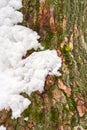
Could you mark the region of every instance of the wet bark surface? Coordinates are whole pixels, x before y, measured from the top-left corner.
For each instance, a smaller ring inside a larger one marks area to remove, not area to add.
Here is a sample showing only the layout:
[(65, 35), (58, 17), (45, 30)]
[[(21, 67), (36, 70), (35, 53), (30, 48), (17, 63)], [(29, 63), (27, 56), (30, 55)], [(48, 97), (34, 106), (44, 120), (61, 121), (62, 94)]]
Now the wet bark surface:
[[(85, 130), (87, 130), (87, 74), (87, 1), (85, 0), (49, 0), (23, 0), (23, 7), (21, 10), (23, 14), (24, 18), (22, 25), (26, 26), (36, 31), (37, 31), (40, 36), (40, 42), (45, 48), (46, 49), (56, 49), (58, 54), (62, 59), (61, 77), (57, 77), (48, 75), (46, 79), (44, 91), (43, 93), (38, 92), (34, 93), (29, 97), (24, 93), (22, 93), (23, 96), (28, 98), (31, 99), (31, 105), (22, 113), (22, 117), (21, 117), (17, 119), (11, 119), (11, 112), (10, 112), (3, 110), (0, 114), (0, 124), (4, 124), (7, 128), (7, 130), (75, 130), (82, 130), (82, 126)], [(24, 120), (25, 117), (29, 117), (27, 121)], [(31, 54), (33, 51), (32, 49)]]

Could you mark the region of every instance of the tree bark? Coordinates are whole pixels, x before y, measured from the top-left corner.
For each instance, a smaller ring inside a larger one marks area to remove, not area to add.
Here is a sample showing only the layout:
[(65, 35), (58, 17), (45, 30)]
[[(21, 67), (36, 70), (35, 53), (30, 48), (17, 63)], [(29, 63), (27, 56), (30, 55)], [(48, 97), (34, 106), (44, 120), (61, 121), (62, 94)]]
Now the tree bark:
[[(40, 36), (40, 42), (45, 48), (46, 49), (56, 49), (58, 54), (62, 59), (61, 77), (60, 78), (48, 75), (46, 81), (45, 85), (45, 89), (43, 93), (37, 92), (32, 94), (31, 96), (32, 104), (23, 112), (22, 117), (16, 120), (9, 119), (5, 118), (4, 124), (7, 125), (7, 130), (26, 130), (75, 130), (73, 129), (80, 130), (82, 126), (85, 129), (87, 129), (87, 74), (87, 0), (33, 0), (23, 0), (23, 7), (21, 10), (23, 14), (24, 18), (22, 25), (26, 26), (36, 31), (37, 31)], [(24, 117), (29, 117), (29, 121), (24, 121)], [(24, 96), (26, 96), (25, 93)], [(3, 123), (2, 121), (1, 124)]]
[[(84, 129), (87, 129), (87, 123), (86, 125), (87, 116), (86, 111), (87, 113), (87, 104), (86, 100), (87, 90), (87, 40), (87, 1), (85, 0), (52, 0), (42, 0), (36, 1), (38, 0), (28, 1), (30, 2), (24, 0), (25, 4), (24, 5), (24, 22), (23, 24), (33, 29), (38, 32), (41, 38), (40, 39), (41, 44), (44, 45), (45, 49), (56, 49), (58, 53), (61, 57), (63, 61), (61, 71), (62, 75), (60, 79), (56, 78), (57, 77), (51, 78), (47, 78), (48, 84), (46, 84), (47, 90), (42, 96), (42, 99), (38, 99), (38, 103), (34, 104), (37, 107), (32, 106), (32, 107), (36, 114), (37, 118), (35, 118), (35, 124), (36, 122), (35, 130), (40, 130), (44, 129), (49, 130), (64, 130), (73, 130), (75, 126), (81, 125)], [(41, 106), (36, 105), (40, 102)], [(31, 111), (31, 115), (33, 115), (33, 111)], [(51, 79), (52, 83), (49, 83)], [(31, 119), (34, 120), (34, 117)], [(29, 7), (28, 9), (25, 7)], [(36, 107), (36, 111), (34, 110)], [(42, 106), (43, 103), (43, 108)]]

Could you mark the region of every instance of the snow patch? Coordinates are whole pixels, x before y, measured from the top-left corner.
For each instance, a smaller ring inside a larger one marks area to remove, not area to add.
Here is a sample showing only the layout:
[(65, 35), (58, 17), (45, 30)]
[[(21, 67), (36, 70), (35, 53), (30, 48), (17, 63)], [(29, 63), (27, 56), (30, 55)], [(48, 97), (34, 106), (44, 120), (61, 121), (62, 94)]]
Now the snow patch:
[(38, 48), (43, 49), (43, 48), (38, 41), (39, 37), (37, 33), (28, 28), (18, 25), (14, 25), (20, 22), (21, 22), (23, 18), (21, 13), (17, 11), (16, 10), (22, 7), (22, 0), (0, 0), (0, 110), (5, 109), (9, 109), (9, 107), (12, 111), (12, 118), (16, 118), (20, 116), (20, 115), (28, 106), (31, 102), (26, 98), (20, 95), (23, 91), (29, 95), (33, 92), (39, 90), (39, 91), (43, 91), (45, 82), (45, 79), (48, 74), (59, 76), (60, 74), (58, 71), (61, 66), (61, 58), (58, 57), (56, 51), (54, 50), (48, 50), (37, 52), (32, 53), (30, 56), (25, 59), (21, 58), (26, 54), (27, 50), (31, 50), (32, 49), (37, 50)]
[(19, 9), (22, 7), (22, 0), (0, 0), (0, 26), (5, 25), (10, 26), (16, 24), (20, 22), (22, 22), (23, 18), (22, 12), (21, 14), (19, 11), (16, 10)]
[(24, 121), (28, 121), (28, 119), (30, 118), (26, 117), (25, 116)]
[(78, 125), (79, 126), (75, 126), (74, 129), (75, 130), (85, 130), (82, 126)]
[(1, 127), (0, 125), (0, 130), (6, 130), (6, 128), (2, 125)]

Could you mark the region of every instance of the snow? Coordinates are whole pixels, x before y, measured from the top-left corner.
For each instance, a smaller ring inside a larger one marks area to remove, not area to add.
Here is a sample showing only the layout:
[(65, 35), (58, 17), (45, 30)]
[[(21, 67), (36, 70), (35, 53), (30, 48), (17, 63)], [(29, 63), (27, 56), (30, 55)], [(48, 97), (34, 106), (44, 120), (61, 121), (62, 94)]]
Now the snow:
[(84, 130), (84, 128), (82, 126), (78, 125), (79, 126), (75, 126), (74, 129), (75, 130)]
[[(39, 37), (37, 33), (28, 28), (18, 25), (16, 25), (17, 23), (22, 21), (23, 17), (21, 13), (16, 10), (22, 8), (22, 0), (0, 0), (0, 110), (5, 109), (9, 109), (9, 107), (12, 111), (12, 118), (16, 118), (20, 116), (23, 111), (31, 104), (30, 100), (20, 95), (20, 93), (24, 92), (29, 95), (33, 92), (39, 90), (39, 91), (43, 91), (45, 82), (45, 79), (48, 74), (59, 76), (60, 74), (58, 71), (61, 66), (61, 58), (58, 57), (56, 51), (54, 50), (42, 50), (43, 48), (38, 41)], [(28, 57), (26, 59), (22, 59), (23, 56), (26, 55), (27, 50), (31, 50), (32, 48), (36, 51), (39, 47), (42, 51), (33, 53)]]
[(5, 25), (6, 25), (10, 26), (19, 23), (17, 22), (22, 22), (23, 18), (23, 17), (22, 13), (21, 13), (15, 9), (20, 9), (22, 6), (22, 0), (0, 0), (0, 26)]
[(26, 117), (25, 116), (24, 121), (28, 121), (28, 117)]
[(0, 125), (0, 130), (6, 130), (6, 128), (2, 125), (1, 127)]

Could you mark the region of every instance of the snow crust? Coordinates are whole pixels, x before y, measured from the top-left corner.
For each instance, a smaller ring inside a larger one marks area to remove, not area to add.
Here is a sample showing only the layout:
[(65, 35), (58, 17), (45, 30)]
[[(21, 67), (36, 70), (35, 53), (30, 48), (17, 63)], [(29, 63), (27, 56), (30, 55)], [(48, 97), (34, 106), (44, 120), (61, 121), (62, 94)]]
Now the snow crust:
[(18, 25), (14, 25), (20, 22), (22, 22), (23, 17), (21, 13), (16, 10), (22, 8), (22, 0), (0, 0), (0, 110), (5, 109), (3, 108), (7, 109), (11, 108), (12, 112), (12, 118), (16, 118), (20, 116), (20, 115), (28, 106), (31, 102), (26, 98), (25, 98), (19, 94), (23, 92), (24, 92), (28, 94), (29, 95), (33, 92), (39, 90), (39, 91), (43, 91), (44, 87), (45, 79), (48, 74), (59, 76), (61, 74), (57, 71), (61, 66), (61, 58), (58, 57), (56, 51), (54, 50), (48, 50), (37, 52), (32, 53), (30, 56), (25, 59), (21, 58), (26, 54), (27, 50), (31, 50), (32, 49), (37, 50), (38, 48), (43, 49), (43, 48), (38, 41), (39, 37), (37, 33), (28, 28)]
[(0, 125), (0, 130), (6, 130), (6, 128), (2, 125), (1, 127)]

